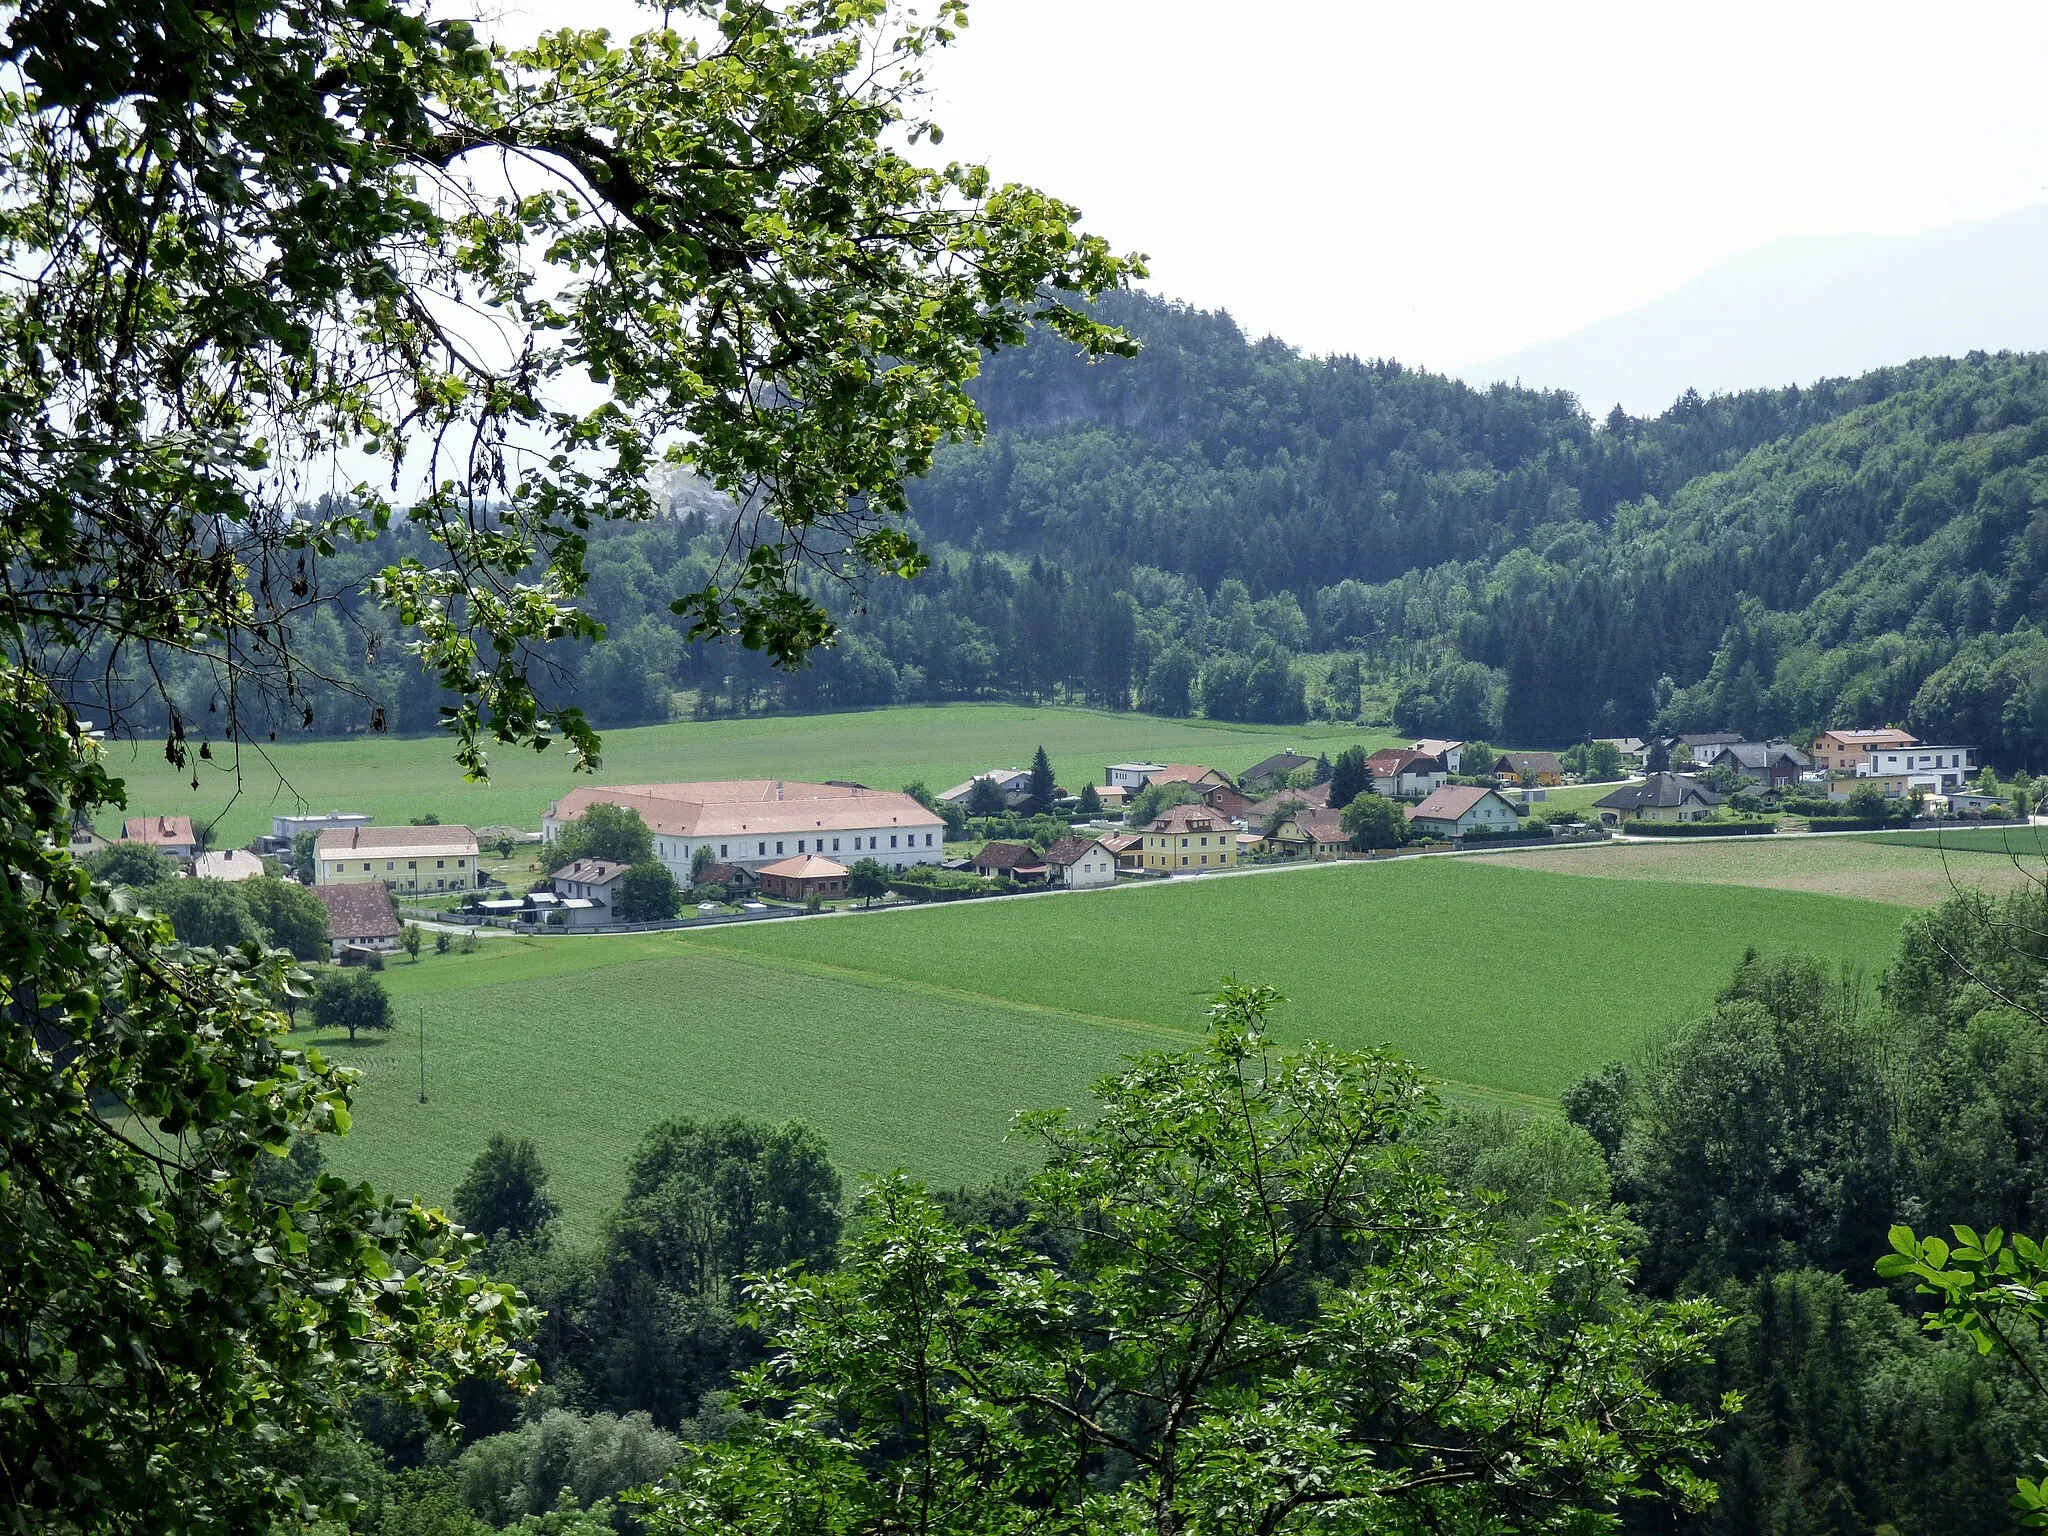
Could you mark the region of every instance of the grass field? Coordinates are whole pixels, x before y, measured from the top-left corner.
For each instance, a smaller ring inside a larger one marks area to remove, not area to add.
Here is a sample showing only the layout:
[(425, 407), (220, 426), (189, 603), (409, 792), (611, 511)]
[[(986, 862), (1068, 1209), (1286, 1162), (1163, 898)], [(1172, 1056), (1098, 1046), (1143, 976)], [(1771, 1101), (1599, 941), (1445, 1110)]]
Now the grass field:
[[(490, 942), (477, 953), (395, 961), (384, 974), (403, 1026), (394, 1037), (356, 1047), (314, 1036), (339, 1059), (365, 1069), (354, 1135), (334, 1148), (334, 1165), (385, 1187), (445, 1199), (474, 1151), (497, 1128), (535, 1136), (555, 1174), (572, 1227), (585, 1231), (615, 1195), (624, 1158), (647, 1126), (665, 1114), (734, 1112), (811, 1120), (851, 1173), (902, 1166), (939, 1181), (982, 1179), (1024, 1158), (1002, 1135), (1017, 1108), (1084, 1102), (1086, 1085), (1130, 1051), (1198, 1039), (1205, 999), (1225, 972), (1278, 985), (1293, 1000), (1277, 1020), (1282, 1038), (1397, 1046), (1466, 1095), (1541, 1104), (1585, 1068), (1629, 1051), (1645, 1032), (1705, 1005), (1745, 949), (1803, 946), (1873, 973), (1889, 960), (1904, 912), (1896, 906), (1781, 890), (1594, 879), (1508, 867), (1493, 858), (1388, 862), (672, 935)], [(418, 1105), (416, 1024), (426, 1016), (428, 1105)]]
[(1938, 847), (1945, 850), (1994, 854), (2009, 859), (2014, 856), (2035, 861), (2048, 855), (2048, 827), (2023, 825), (2000, 827), (1965, 827), (1907, 831), (1869, 835), (1868, 840), (1901, 846)]
[[(541, 755), (499, 747), (491, 756), (492, 783), (483, 787), (462, 782), (445, 737), (350, 739), (244, 749), (238, 769), (229, 759), (194, 764), (201, 788), (189, 788), (193, 770), (172, 770), (156, 745), (119, 743), (110, 748), (110, 768), (127, 781), (131, 812), (218, 817), (221, 844), (241, 844), (269, 828), (270, 816), (296, 809), (361, 811), (388, 825), (430, 811), (448, 822), (537, 828), (546, 804), (579, 783), (624, 783), (755, 777), (842, 778), (890, 789), (920, 778), (936, 791), (993, 766), (1028, 766), (1035, 748), (1043, 743), (1064, 786), (1076, 790), (1114, 760), (1198, 761), (1234, 774), (1289, 745), (1311, 755), (1361, 743), (1370, 751), (1395, 740), (1382, 732), (1325, 723), (1296, 727), (1245, 726), (1078, 709), (963, 704), (824, 715), (684, 723), (606, 731), (603, 763), (594, 780), (573, 777), (558, 746)], [(111, 813), (102, 832), (119, 831)]]
[(1961, 886), (2002, 892), (2043, 877), (2043, 869), (2024, 870), (2003, 854), (1945, 848), (1893, 838), (1825, 835), (1759, 837), (1736, 841), (1670, 840), (1507, 851), (1487, 856), (1489, 862), (1517, 868), (1625, 880), (1697, 882), (1802, 891), (1917, 907), (1933, 906)]

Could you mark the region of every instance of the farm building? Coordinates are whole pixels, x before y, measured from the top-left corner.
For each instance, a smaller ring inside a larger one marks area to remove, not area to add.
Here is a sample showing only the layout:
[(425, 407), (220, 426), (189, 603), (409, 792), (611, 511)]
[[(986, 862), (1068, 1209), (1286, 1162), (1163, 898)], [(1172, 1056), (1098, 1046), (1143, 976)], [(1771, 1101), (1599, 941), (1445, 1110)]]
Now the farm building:
[(322, 832), (315, 843), (315, 886), (342, 884), (378, 884), (388, 889), (409, 892), (476, 889), (481, 883), (476, 837), (467, 826), (432, 825), (380, 828), (361, 826)]
[(818, 854), (810, 853), (791, 857), (761, 867), (758, 873), (762, 894), (789, 900), (803, 901), (814, 895), (823, 898), (845, 895), (850, 872), (846, 866)]
[(389, 891), (380, 883), (356, 883), (340, 885), (315, 885), (313, 893), (326, 909), (329, 938), (333, 955), (339, 957), (345, 949), (395, 950), (401, 931)]
[(753, 870), (794, 855), (819, 854), (844, 862), (868, 856), (893, 871), (943, 860), (944, 821), (908, 795), (852, 785), (781, 780), (734, 780), (591, 788), (572, 791), (550, 806), (543, 820), (543, 839), (551, 841), (594, 802), (635, 809), (654, 834), (655, 854), (682, 886), (688, 884), (697, 849), (710, 848), (713, 860)]
[(1519, 819), (1513, 806), (1496, 791), (1479, 787), (1446, 785), (1438, 788), (1419, 804), (1407, 809), (1405, 818), (1418, 832), (1441, 837), (1459, 836), (1472, 831), (1505, 832), (1518, 828)]

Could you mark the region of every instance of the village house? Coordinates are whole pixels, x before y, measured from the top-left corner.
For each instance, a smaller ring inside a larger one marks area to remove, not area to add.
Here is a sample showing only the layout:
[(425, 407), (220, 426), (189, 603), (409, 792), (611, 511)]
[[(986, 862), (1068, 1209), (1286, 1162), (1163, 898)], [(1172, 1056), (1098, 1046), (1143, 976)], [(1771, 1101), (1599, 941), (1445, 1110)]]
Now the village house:
[(1410, 750), (1426, 754), (1436, 760), (1447, 774), (1459, 774), (1464, 742), (1460, 740), (1424, 738), (1411, 743)]
[(1387, 748), (1367, 756), (1366, 765), (1374, 793), (1391, 798), (1421, 799), (1445, 782), (1446, 770), (1436, 756), (1419, 749)]
[(1596, 742), (1612, 746), (1627, 765), (1641, 768), (1649, 750), (1648, 744), (1641, 738), (1629, 736), (1614, 738), (1594, 738)]
[(1030, 772), (1013, 767), (1006, 769), (993, 769), (950, 787), (934, 797), (942, 803), (965, 805), (972, 794), (974, 785), (983, 780), (989, 781), (1003, 797), (1006, 807), (1015, 809), (1029, 796)]
[(1291, 813), (1267, 840), (1269, 846), (1286, 857), (1330, 859), (1339, 857), (1349, 849), (1349, 837), (1342, 829), (1340, 812), (1323, 808), (1301, 810)]
[(1961, 787), (1974, 769), (1975, 748), (1917, 743), (1904, 749), (1881, 748), (1871, 751), (1856, 771), (1861, 776), (1905, 774), (1916, 784), (1937, 793), (1947, 794)]
[(1219, 788), (1230, 789), (1234, 787), (1228, 775), (1207, 766), (1190, 764), (1174, 764), (1160, 768), (1148, 777), (1147, 784), (1186, 783), (1201, 791)]
[(810, 853), (795, 856), (763, 866), (759, 871), (760, 890), (763, 894), (793, 901), (805, 901), (815, 895), (821, 899), (846, 895), (850, 871), (846, 866), (821, 855)]
[(1806, 754), (1784, 740), (1763, 743), (1737, 743), (1706, 749), (1705, 766), (1724, 767), (1744, 778), (1770, 789), (1780, 789), (1796, 783), (1813, 762)]
[(235, 883), (262, 876), (265, 872), (263, 860), (246, 850), (235, 849), (222, 852), (202, 852), (195, 858), (193, 872), (195, 878), (215, 879)]
[(314, 863), (315, 885), (380, 884), (388, 889), (410, 893), (474, 889), (483, 883), (478, 868), (478, 843), (467, 826), (432, 825), (380, 828), (361, 826), (322, 832), (316, 841)]
[(380, 883), (314, 886), (313, 893), (326, 909), (331, 954), (338, 959), (347, 948), (386, 951), (396, 949), (402, 926), (397, 919), (389, 891)]
[(1262, 800), (1248, 805), (1240, 818), (1253, 827), (1260, 827), (1284, 806), (1297, 805), (1307, 808), (1327, 808), (1330, 794), (1330, 785), (1326, 782), (1300, 789), (1284, 789)]
[(1643, 782), (1623, 786), (1594, 803), (1603, 826), (1623, 827), (1631, 822), (1644, 821), (1663, 823), (1691, 822), (1705, 819), (1725, 798), (1697, 784), (1692, 779), (1666, 772), (1649, 775)]
[(1094, 888), (1113, 884), (1116, 877), (1118, 858), (1101, 840), (1070, 836), (1057, 840), (1047, 851), (1044, 859), (1050, 884), (1070, 889)]
[(944, 820), (908, 795), (854, 785), (783, 780), (734, 780), (588, 788), (571, 791), (549, 807), (543, 819), (543, 839), (550, 843), (594, 802), (635, 809), (654, 835), (655, 854), (681, 885), (687, 885), (698, 848), (709, 848), (712, 860), (753, 870), (794, 855), (821, 854), (844, 864), (870, 857), (894, 872), (919, 864), (939, 864), (944, 858)]
[(81, 861), (110, 846), (109, 841), (99, 835), (90, 820), (81, 816), (75, 820), (68, 841), (68, 849), (73, 859)]
[(599, 926), (615, 920), (616, 888), (630, 866), (620, 862), (597, 859), (579, 859), (553, 873), (550, 882), (568, 926), (584, 927)]
[(1240, 777), (1240, 785), (1247, 790), (1269, 791), (1281, 787), (1289, 776), (1300, 768), (1313, 766), (1316, 759), (1295, 752), (1290, 749), (1270, 756), (1249, 768)]
[(1476, 831), (1501, 833), (1514, 831), (1521, 824), (1515, 809), (1498, 791), (1482, 787), (1445, 785), (1435, 790), (1419, 804), (1405, 809), (1407, 823), (1418, 832), (1437, 837), (1453, 837)]
[(1125, 833), (1105, 836), (1100, 840), (1103, 847), (1113, 855), (1119, 871), (1141, 871), (1144, 866), (1144, 838), (1142, 833)]
[(1242, 819), (1252, 802), (1250, 798), (1231, 785), (1210, 785), (1202, 790), (1202, 802), (1226, 820)]
[(1815, 767), (1830, 773), (1857, 773), (1866, 767), (1870, 754), (1882, 750), (1901, 750), (1917, 745), (1917, 738), (1904, 730), (1888, 727), (1868, 729), (1834, 729), (1821, 732), (1812, 741), (1812, 755)]
[(1144, 869), (1152, 872), (1176, 874), (1231, 867), (1235, 864), (1235, 833), (1229, 824), (1204, 805), (1186, 804), (1174, 806), (1144, 829)]
[(1525, 787), (1537, 786), (1548, 787), (1563, 784), (1564, 769), (1560, 758), (1554, 752), (1538, 752), (1499, 753), (1491, 767), (1495, 777), (1512, 779)]
[(976, 874), (985, 877), (1007, 877), (1021, 882), (1045, 879), (1046, 873), (1045, 860), (1029, 845), (1000, 841), (990, 841), (974, 856), (973, 869)]
[(1829, 781), (1828, 797), (1831, 801), (1846, 802), (1856, 790), (1866, 786), (1875, 788), (1888, 799), (1906, 798), (1915, 786), (1910, 775), (1901, 774), (1870, 774), (1835, 777)]
[(190, 862), (199, 852), (198, 841), (189, 816), (143, 816), (126, 818), (121, 841), (151, 846), (169, 859)]
[(1108, 765), (1105, 771), (1105, 785), (1123, 790), (1128, 794), (1133, 794), (1144, 787), (1152, 774), (1164, 771), (1166, 765), (1148, 762), (1126, 762)]

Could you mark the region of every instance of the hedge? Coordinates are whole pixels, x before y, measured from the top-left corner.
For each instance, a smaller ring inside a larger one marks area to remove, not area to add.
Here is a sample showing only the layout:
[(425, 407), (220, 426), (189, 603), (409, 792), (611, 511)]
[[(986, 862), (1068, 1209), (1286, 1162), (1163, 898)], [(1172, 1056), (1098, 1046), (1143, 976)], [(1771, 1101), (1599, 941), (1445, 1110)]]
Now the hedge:
[(1690, 822), (1686, 823), (1630, 823), (1622, 829), (1630, 835), (1673, 837), (1689, 837), (1763, 835), (1773, 834), (1775, 825), (1769, 822), (1744, 822), (1732, 823)]

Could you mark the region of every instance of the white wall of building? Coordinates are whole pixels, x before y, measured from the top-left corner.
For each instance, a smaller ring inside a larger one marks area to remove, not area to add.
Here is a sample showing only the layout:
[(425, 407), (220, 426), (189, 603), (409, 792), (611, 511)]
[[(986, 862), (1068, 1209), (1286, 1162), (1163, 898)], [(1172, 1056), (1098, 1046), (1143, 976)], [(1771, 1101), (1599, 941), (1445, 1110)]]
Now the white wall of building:
[(655, 854), (683, 886), (687, 886), (698, 847), (709, 847), (712, 861), (752, 869), (798, 854), (816, 853), (849, 865), (862, 858), (871, 858), (892, 871), (920, 864), (936, 864), (944, 859), (944, 823), (937, 820), (926, 823), (866, 827), (845, 831), (813, 831), (777, 834), (749, 833), (690, 838), (656, 835)]

